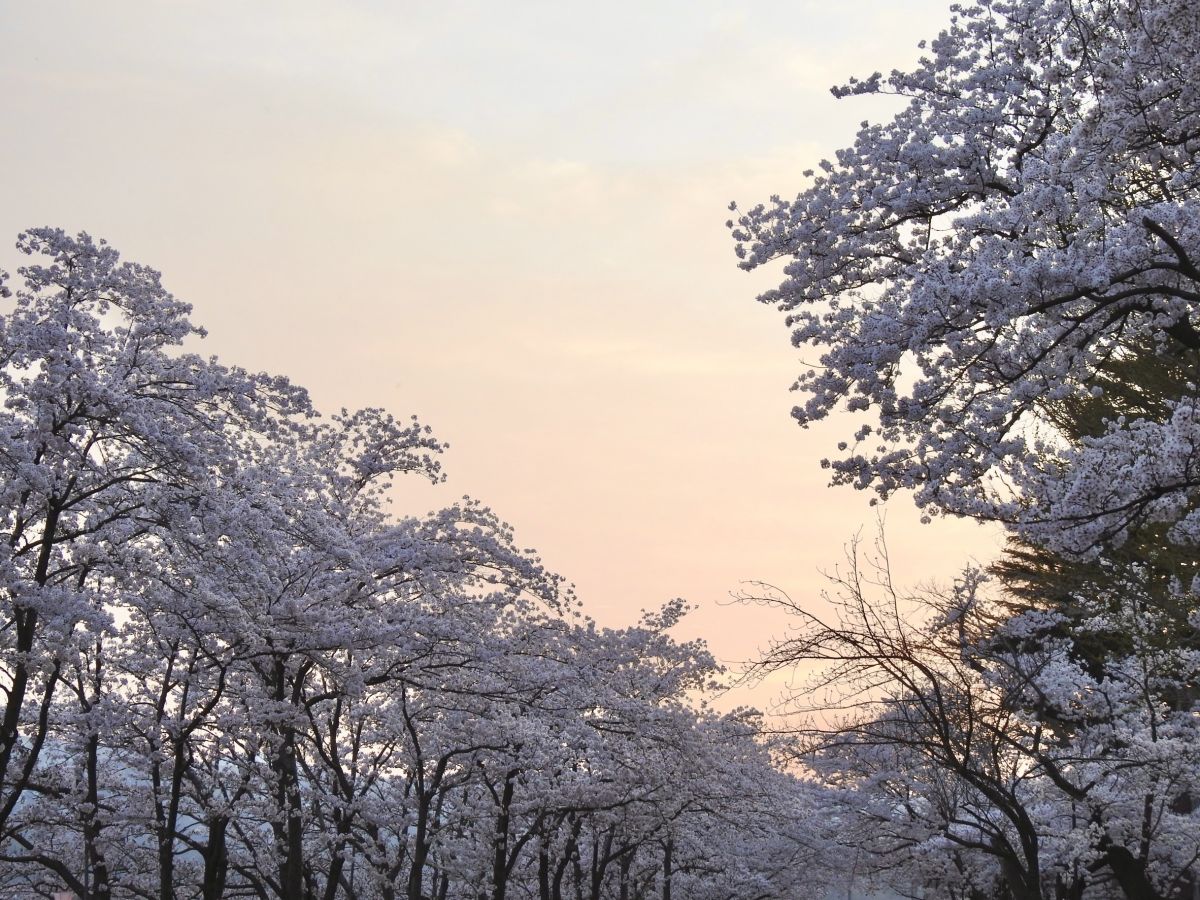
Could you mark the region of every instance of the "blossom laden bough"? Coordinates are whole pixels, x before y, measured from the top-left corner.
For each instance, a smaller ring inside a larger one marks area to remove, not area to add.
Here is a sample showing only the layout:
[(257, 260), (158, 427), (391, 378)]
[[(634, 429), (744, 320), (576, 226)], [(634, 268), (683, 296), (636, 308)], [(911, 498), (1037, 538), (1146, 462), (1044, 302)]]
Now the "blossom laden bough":
[[(1200, 97), (1194, 48), (1200, 29), (1200, 9), (1185, 0), (1145, 4), (1104, 0), (1011, 0), (963, 6), (914, 71), (872, 76), (834, 91), (836, 95), (891, 94), (909, 103), (886, 125), (864, 124), (854, 145), (824, 163), (801, 194), (740, 212), (730, 222), (743, 268), (753, 269), (784, 258), (785, 281), (759, 298), (787, 312), (794, 345), (818, 348), (821, 362), (801, 375), (795, 387), (806, 396), (794, 414), (803, 425), (843, 408), (865, 420), (830, 465), (834, 481), (889, 494), (908, 489), (927, 510), (1016, 523), (1029, 536), (1079, 553), (1100, 537), (1120, 539), (1131, 524), (1170, 516), (1190, 503), (1196, 486), (1190, 450), (1200, 439), (1191, 411), (1199, 381), (1167, 401), (1158, 439), (1164, 450), (1139, 479), (1094, 481), (1123, 445), (1135, 454), (1142, 438), (1133, 420), (1106, 422), (1101, 436), (1068, 455), (1046, 406), (1096, 396), (1106, 373), (1139, 347), (1197, 368), (1200, 350)], [(1200, 539), (1191, 524), (1179, 536)]]

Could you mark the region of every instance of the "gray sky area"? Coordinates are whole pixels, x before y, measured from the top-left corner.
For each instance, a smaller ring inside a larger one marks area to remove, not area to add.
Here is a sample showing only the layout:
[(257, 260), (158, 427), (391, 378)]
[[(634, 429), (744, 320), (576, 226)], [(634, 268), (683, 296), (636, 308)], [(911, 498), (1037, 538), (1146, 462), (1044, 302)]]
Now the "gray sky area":
[[(397, 510), (419, 512), (470, 493), (514, 523), (519, 540), (575, 583), (588, 611), (603, 624), (619, 624), (675, 595), (701, 605), (684, 636), (704, 635), (724, 660), (744, 659), (782, 626), (762, 610), (722, 604), (746, 580), (765, 580), (818, 604), (823, 578), (858, 529), (873, 532), (876, 513), (861, 492), (828, 488), (819, 462), (846, 429), (842, 422), (804, 432), (791, 422), (789, 386), (802, 365), (779, 314), (752, 300), (772, 279), (739, 272), (724, 224), (730, 199), (749, 204), (802, 187), (801, 172), (852, 139), (859, 122), (888, 115), (888, 101), (833, 100), (827, 88), (852, 76), (909, 65), (948, 18), (945, 0), (801, 2), (285, 2), (68, 2), (0, 3), (0, 115), (8, 127), (0, 149), (0, 239), (8, 246), (21, 228), (49, 223), (106, 238), (129, 259), (153, 265), (211, 333), (205, 348), (228, 362), (281, 373), (310, 388), (322, 408), (381, 405), (400, 415), (415, 412), (449, 443), (446, 486), (397, 490)], [(902, 498), (885, 509), (893, 561), (901, 582), (946, 580), (971, 559), (993, 555), (997, 536), (968, 523), (922, 525)], [(0, 249), (0, 266), (18, 266), (15, 251)], [(747, 697), (765, 705), (774, 693), (761, 689)]]

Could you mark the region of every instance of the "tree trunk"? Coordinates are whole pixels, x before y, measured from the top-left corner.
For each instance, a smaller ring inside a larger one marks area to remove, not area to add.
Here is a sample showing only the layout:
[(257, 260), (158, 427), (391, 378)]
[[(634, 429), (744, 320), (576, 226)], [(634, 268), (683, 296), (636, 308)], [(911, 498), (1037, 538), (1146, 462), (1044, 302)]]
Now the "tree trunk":
[(1165, 900), (1147, 876), (1145, 862), (1137, 858), (1126, 847), (1110, 842), (1106, 837), (1104, 844), (1105, 861), (1122, 891), (1129, 900)]
[(102, 828), (99, 818), (98, 766), (98, 737), (94, 734), (88, 737), (86, 755), (86, 769), (87, 787), (85, 803), (87, 810), (84, 816), (83, 829), (84, 833), (86, 866), (91, 875), (88, 900), (110, 900), (111, 896), (110, 880), (106, 861), (99, 845), (99, 839)]
[(661, 900), (671, 900), (673, 865), (673, 841), (669, 838), (664, 845), (662, 872), (662, 885)]
[(204, 863), (203, 900), (222, 900), (228, 871), (228, 862), (226, 834), (230, 819), (226, 816), (218, 816), (209, 821), (208, 827), (209, 831), (207, 845), (203, 853)]
[(510, 808), (514, 793), (516, 769), (506, 774), (504, 787), (501, 797), (500, 808), (497, 817), (493, 837), (492, 900), (505, 900), (509, 870), (508, 843), (510, 824)]
[(432, 797), (426, 792), (421, 790), (418, 797), (417, 819), (412, 858), (407, 888), (407, 900), (423, 900), (423, 882), (424, 870), (429, 851), (427, 831)]

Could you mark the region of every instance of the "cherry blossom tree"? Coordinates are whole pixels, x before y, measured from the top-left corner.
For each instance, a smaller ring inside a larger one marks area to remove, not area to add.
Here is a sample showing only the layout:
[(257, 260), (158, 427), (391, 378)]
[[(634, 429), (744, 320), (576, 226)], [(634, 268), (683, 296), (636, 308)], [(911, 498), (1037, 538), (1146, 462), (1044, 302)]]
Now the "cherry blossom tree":
[[(783, 259), (785, 281), (759, 298), (787, 312), (795, 347), (812, 347), (819, 360), (795, 384), (804, 397), (793, 413), (804, 424), (845, 408), (862, 422), (828, 463), (835, 482), (874, 488), (882, 497), (906, 488), (925, 509), (1011, 522), (1040, 544), (1080, 554), (1147, 521), (1167, 522), (1175, 539), (1193, 543), (1200, 537), (1200, 513), (1193, 514), (1196, 487), (1195, 373), (1200, 344), (1195, 307), (1200, 297), (1200, 100), (1194, 68), (1200, 9), (1186, 0), (989, 0), (963, 5), (914, 70), (853, 80), (835, 95), (894, 95), (908, 104), (886, 124), (864, 124), (854, 144), (820, 166), (797, 197), (756, 206), (730, 220), (742, 266), (750, 270)], [(1109, 375), (1140, 354), (1188, 372), (1154, 410), (1115, 411), (1081, 442), (1063, 437), (1046, 405), (1103, 395)]]
[(20, 269), (14, 309), (0, 318), (0, 482), (9, 537), (0, 574), (0, 686), (5, 696), (0, 751), (0, 892), (39, 897), (65, 890), (85, 899), (257, 896), (285, 900), (505, 900), (515, 897), (645, 900), (676, 895), (767, 900), (797, 896), (788, 877), (811, 856), (799, 832), (769, 815), (803, 807), (810, 789), (772, 764), (753, 715), (718, 716), (703, 707), (721, 672), (703, 643), (670, 636), (688, 607), (674, 600), (627, 629), (597, 629), (564, 583), (515, 542), (512, 530), (491, 511), (470, 499), (424, 516), (396, 516), (387, 507), (389, 483), (406, 474), (439, 481), (441, 444), (421, 424), (372, 409), (321, 417), (298, 387), (197, 356), (188, 346), (203, 335), (152, 269), (124, 262), (103, 242), (41, 228), (23, 235), (18, 247), (36, 261)]
[[(836, 576), (832, 615), (819, 615), (778, 591), (761, 591), (754, 599), (788, 610), (801, 621), (790, 637), (776, 641), (759, 662), (760, 672), (807, 665), (811, 680), (794, 700), (807, 716), (799, 745), (804, 760), (826, 782), (837, 823), (828, 841), (855, 849), (863, 871), (894, 885), (956, 892), (969, 897), (1078, 898), (1105, 890), (1130, 898), (1190, 898), (1196, 887), (1197, 839), (1194, 797), (1200, 775), (1196, 717), (1190, 704), (1181, 707), (1176, 696), (1180, 683), (1195, 683), (1196, 651), (1161, 640), (1165, 618), (1141, 584), (1127, 579), (1110, 585), (1108, 596), (1077, 596), (1086, 614), (1070, 619), (1058, 611), (1031, 609), (1017, 615), (989, 593), (985, 574), (969, 570), (951, 590), (901, 596), (892, 582), (885, 552), (865, 562), (853, 547), (844, 570)], [(1114, 631), (1127, 636), (1126, 646), (1097, 660), (1074, 652), (1089, 634)]]
[(0, 392), (4, 400), (0, 485), (7, 538), (3, 567), (0, 679), (5, 705), (0, 732), (0, 838), (7, 858), (56, 864), (12, 826), (30, 792), (53, 795), (61, 789), (44, 779), (38, 764), (54, 725), (50, 718), (65, 689), (75, 693), (78, 723), (84, 730), (85, 783), (78, 807), (91, 881), (85, 885), (90, 896), (108, 897), (106, 865), (101, 854), (98, 739), (105, 706), (96, 686), (104, 679), (104, 644), (113, 624), (114, 602), (139, 574), (142, 558), (161, 556), (173, 521), (189, 516), (232, 461), (236, 444), (285, 430), (309, 412), (306, 395), (283, 380), (225, 367), (190, 353), (171, 352), (199, 331), (186, 319), (188, 308), (162, 289), (157, 272), (120, 260), (105, 243), (41, 228), (22, 235), (17, 248), (43, 260), (21, 268), (15, 307), (0, 327)]
[(1003, 521), (1016, 542), (995, 570), (1004, 584), (984, 592), (977, 572), (952, 592), (902, 602), (885, 574), (875, 586), (851, 565), (835, 620), (775, 595), (807, 623), (799, 636), (773, 646), (762, 665), (819, 662), (844, 719), (814, 718), (808, 755), (842, 804), (833, 844), (846, 839), (891, 880), (969, 896), (1190, 896), (1195, 889), (1195, 779), (1200, 764), (1188, 750), (1197, 699), (1195, 546), (1200, 539), (1195, 420), (1200, 349), (1196, 304), (1200, 297), (1200, 105), (1194, 54), (1200, 9), (1178, 0), (982, 0), (954, 7), (954, 18), (913, 70), (853, 80), (835, 95), (892, 95), (905, 104), (889, 122), (863, 125), (854, 144), (821, 165), (798, 196), (738, 211), (730, 222), (744, 269), (784, 260), (782, 284), (759, 297), (786, 312), (794, 344), (819, 356), (796, 383), (802, 425), (844, 411), (859, 422), (827, 464), (835, 482), (874, 489), (882, 498), (904, 489), (928, 512)]

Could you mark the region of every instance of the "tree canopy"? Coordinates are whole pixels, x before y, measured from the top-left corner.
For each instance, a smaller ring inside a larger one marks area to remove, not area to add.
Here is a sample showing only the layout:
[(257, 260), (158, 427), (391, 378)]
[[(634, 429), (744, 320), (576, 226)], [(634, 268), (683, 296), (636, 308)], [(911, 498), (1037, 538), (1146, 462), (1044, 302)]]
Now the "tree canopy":
[(125, 262), (102, 241), (47, 228), (21, 234), (17, 248), (27, 256), (0, 322), (0, 515), (7, 538), (0, 561), (0, 894), (41, 898), (62, 890), (88, 900), (253, 897), (295, 900), (574, 898), (783, 898), (815, 856), (798, 826), (809, 793), (798, 780), (774, 768), (752, 711), (716, 714), (704, 705), (721, 671), (701, 641), (679, 642), (668, 634), (688, 609), (674, 600), (625, 629), (601, 629), (584, 617), (568, 585), (515, 543), (510, 527), (473, 500), (422, 516), (395, 516), (388, 508), (387, 484), (400, 475), (440, 479), (441, 444), (424, 425), (372, 409), (321, 416), (304, 390), (281, 378), (230, 367), (191, 351), (202, 332), (150, 268)]
[[(907, 100), (907, 106), (886, 124), (864, 124), (854, 144), (823, 164), (796, 198), (754, 206), (729, 222), (744, 269), (784, 259), (785, 281), (759, 298), (787, 312), (794, 345), (814, 347), (820, 362), (800, 375), (795, 416), (804, 424), (844, 408), (865, 420), (830, 462), (835, 482), (873, 488), (883, 495), (908, 488), (927, 509), (1006, 521), (1038, 541), (1079, 553), (1144, 521), (1169, 520), (1178, 539), (1200, 538), (1200, 517), (1183, 514), (1196, 488), (1194, 404), (1200, 245), (1200, 108), (1194, 52), (1200, 9), (1185, 0), (998, 0), (956, 7), (955, 19), (913, 71), (850, 81), (837, 95), (888, 94)], [(1102, 396), (1110, 375), (1138, 352), (1187, 367), (1183, 393), (1161, 398), (1154, 415), (1115, 413), (1082, 442), (1064, 435), (1046, 406)]]
[(797, 630), (772, 645), (759, 663), (763, 671), (802, 665), (816, 673), (794, 700), (806, 714), (798, 752), (826, 784), (833, 835), (880, 880), (904, 891), (968, 898), (1191, 898), (1200, 888), (1200, 759), (1196, 759), (1200, 629), (1195, 557), (1200, 531), (1197, 406), (1200, 356), (1200, 6), (1180, 0), (983, 0), (961, 6), (914, 70), (853, 80), (835, 95), (896, 95), (905, 105), (888, 123), (863, 125), (853, 145), (819, 166), (799, 195), (736, 211), (729, 224), (746, 270), (783, 261), (783, 281), (758, 298), (786, 312), (793, 344), (820, 356), (794, 385), (803, 397), (794, 414), (802, 424), (847, 412), (857, 423), (828, 462), (834, 481), (888, 495), (907, 490), (927, 512), (999, 521), (1009, 529), (1010, 548), (989, 572), (969, 567), (954, 588), (905, 594), (893, 585), (885, 552), (865, 560), (856, 546), (836, 576), (832, 615), (770, 588), (750, 593), (799, 617)]

